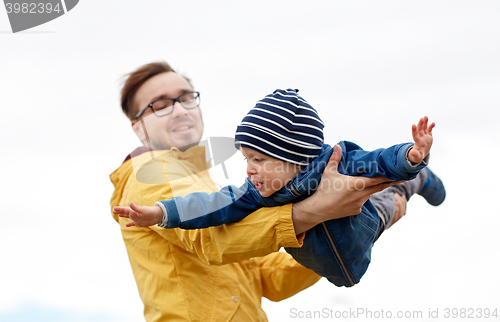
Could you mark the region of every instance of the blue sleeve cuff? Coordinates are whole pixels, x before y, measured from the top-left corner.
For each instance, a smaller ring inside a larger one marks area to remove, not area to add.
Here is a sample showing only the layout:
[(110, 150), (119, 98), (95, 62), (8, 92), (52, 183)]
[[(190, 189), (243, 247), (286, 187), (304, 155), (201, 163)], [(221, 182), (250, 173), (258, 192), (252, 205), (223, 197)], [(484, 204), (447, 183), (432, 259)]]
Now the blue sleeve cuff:
[(162, 210), (163, 214), (163, 218), (161, 223), (158, 223), (158, 227), (165, 228), (167, 227), (168, 221), (168, 214), (164, 205), (160, 202), (156, 202), (155, 205), (155, 206), (159, 206)]
[(398, 171), (402, 177), (407, 177), (406, 180), (410, 180), (416, 177), (419, 172), (428, 165), (429, 159), (429, 155), (426, 156), (423, 161), (418, 164), (414, 164), (410, 162), (407, 156), (410, 148), (414, 145), (410, 143), (408, 143), (403, 145), (398, 151), (397, 154), (396, 167)]
[(162, 209), (164, 213), (164, 220), (160, 226), (159, 224), (160, 227), (167, 228), (178, 228), (180, 225), (180, 217), (176, 203), (175, 198), (172, 199), (159, 201), (160, 202), (155, 203), (155, 205), (159, 205)]
[(406, 159), (408, 164), (413, 168), (417, 167), (421, 165), (425, 166), (424, 167), (428, 165), (430, 157), (430, 153), (419, 163), (414, 163), (409, 160), (408, 156), (410, 149), (408, 149), (406, 153)]

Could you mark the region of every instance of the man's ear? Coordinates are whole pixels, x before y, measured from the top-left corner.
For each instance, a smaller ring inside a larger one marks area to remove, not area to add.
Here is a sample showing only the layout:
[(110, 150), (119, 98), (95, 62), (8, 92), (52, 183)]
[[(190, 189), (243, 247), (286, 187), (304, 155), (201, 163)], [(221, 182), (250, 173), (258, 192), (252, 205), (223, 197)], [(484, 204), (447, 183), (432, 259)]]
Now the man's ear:
[(146, 140), (143, 128), (142, 126), (142, 122), (141, 122), (137, 120), (132, 120), (131, 123), (133, 130), (143, 144), (145, 144)]

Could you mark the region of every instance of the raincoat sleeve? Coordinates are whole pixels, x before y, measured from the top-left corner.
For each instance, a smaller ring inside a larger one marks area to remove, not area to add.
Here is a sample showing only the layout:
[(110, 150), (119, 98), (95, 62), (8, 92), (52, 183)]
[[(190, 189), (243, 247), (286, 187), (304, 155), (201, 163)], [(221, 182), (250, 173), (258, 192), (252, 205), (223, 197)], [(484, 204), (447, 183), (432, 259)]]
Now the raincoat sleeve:
[[(277, 251), (282, 247), (301, 247), (303, 242), (304, 234), (296, 236), (292, 219), (292, 203), (283, 206), (268, 208), (262, 208), (252, 213), (244, 219), (232, 224), (195, 230), (169, 229), (153, 226), (146, 228), (149, 233), (153, 232), (165, 239), (172, 244), (194, 254), (202, 261), (208, 264), (223, 264), (236, 262), (254, 257), (260, 257)], [(184, 196), (192, 192), (211, 192), (216, 190), (215, 185), (212, 189), (204, 183), (211, 181), (207, 173), (206, 178), (200, 175), (188, 177), (184, 176), (180, 179), (157, 185), (142, 183), (136, 180), (132, 172), (132, 165), (123, 164), (130, 167), (127, 176), (128, 180), (116, 178), (121, 172), (112, 174), (111, 178), (115, 186), (115, 192), (111, 201), (111, 206), (127, 206), (131, 200), (138, 205), (153, 206), (156, 201), (170, 199), (175, 195)], [(124, 226), (130, 220), (114, 215), (115, 220), (120, 222), (124, 239), (131, 242), (141, 239), (143, 230)], [(176, 172), (171, 170), (168, 175), (168, 179), (175, 178)]]
[(171, 229), (166, 229), (155, 226), (149, 227), (155, 232), (172, 243), (190, 252), (194, 253), (204, 262), (210, 264), (224, 264), (236, 262), (254, 257), (260, 257), (277, 251), (282, 247), (302, 247), (304, 233), (296, 237), (291, 216), (292, 204), (283, 206), (271, 208), (262, 208), (254, 212), (240, 221), (232, 224), (195, 230)]
[(321, 277), (311, 270), (306, 268), (295, 261), (290, 254), (283, 252), (278, 252), (264, 257), (258, 258), (259, 266), (263, 289), (263, 296), (272, 301), (279, 301), (288, 298), (309, 287), (318, 281)]

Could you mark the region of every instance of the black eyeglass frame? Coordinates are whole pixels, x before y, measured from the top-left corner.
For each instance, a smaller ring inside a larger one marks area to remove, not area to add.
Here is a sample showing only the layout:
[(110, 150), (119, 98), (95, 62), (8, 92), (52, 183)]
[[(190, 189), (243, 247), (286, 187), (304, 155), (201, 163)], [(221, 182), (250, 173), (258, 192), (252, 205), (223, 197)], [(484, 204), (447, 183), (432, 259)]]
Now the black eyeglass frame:
[[(191, 92), (187, 92), (180, 95), (176, 98), (164, 98), (153, 101), (140, 111), (136, 114), (135, 119), (139, 119), (148, 108), (151, 108), (152, 112), (158, 117), (160, 117), (168, 115), (172, 113), (174, 109), (175, 105), (175, 102), (179, 102), (182, 107), (186, 109), (193, 109), (200, 106), (201, 97), (200, 92), (194, 91)], [(166, 100), (168, 99), (173, 101), (172, 108), (173, 106), (172, 111), (166, 114), (162, 115), (157, 115), (153, 109), (153, 104), (159, 101)], [(181, 101), (179, 99), (183, 96), (188, 94), (196, 94), (195, 100), (197, 101), (197, 105), (194, 107), (185, 107)]]

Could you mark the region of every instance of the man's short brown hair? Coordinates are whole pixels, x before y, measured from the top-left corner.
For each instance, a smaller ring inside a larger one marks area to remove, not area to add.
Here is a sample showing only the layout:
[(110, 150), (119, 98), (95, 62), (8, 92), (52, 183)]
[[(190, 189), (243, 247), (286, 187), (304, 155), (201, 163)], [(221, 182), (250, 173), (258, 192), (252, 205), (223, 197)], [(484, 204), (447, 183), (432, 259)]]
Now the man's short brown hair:
[[(135, 115), (134, 110), (132, 106), (134, 97), (139, 88), (150, 78), (162, 73), (167, 72), (175, 72), (169, 64), (164, 61), (154, 62), (142, 66), (137, 69), (129, 74), (125, 82), (121, 91), (121, 106), (123, 111), (127, 116), (131, 120), (135, 119)], [(187, 77), (183, 76), (188, 82), (192, 86), (191, 81)]]

